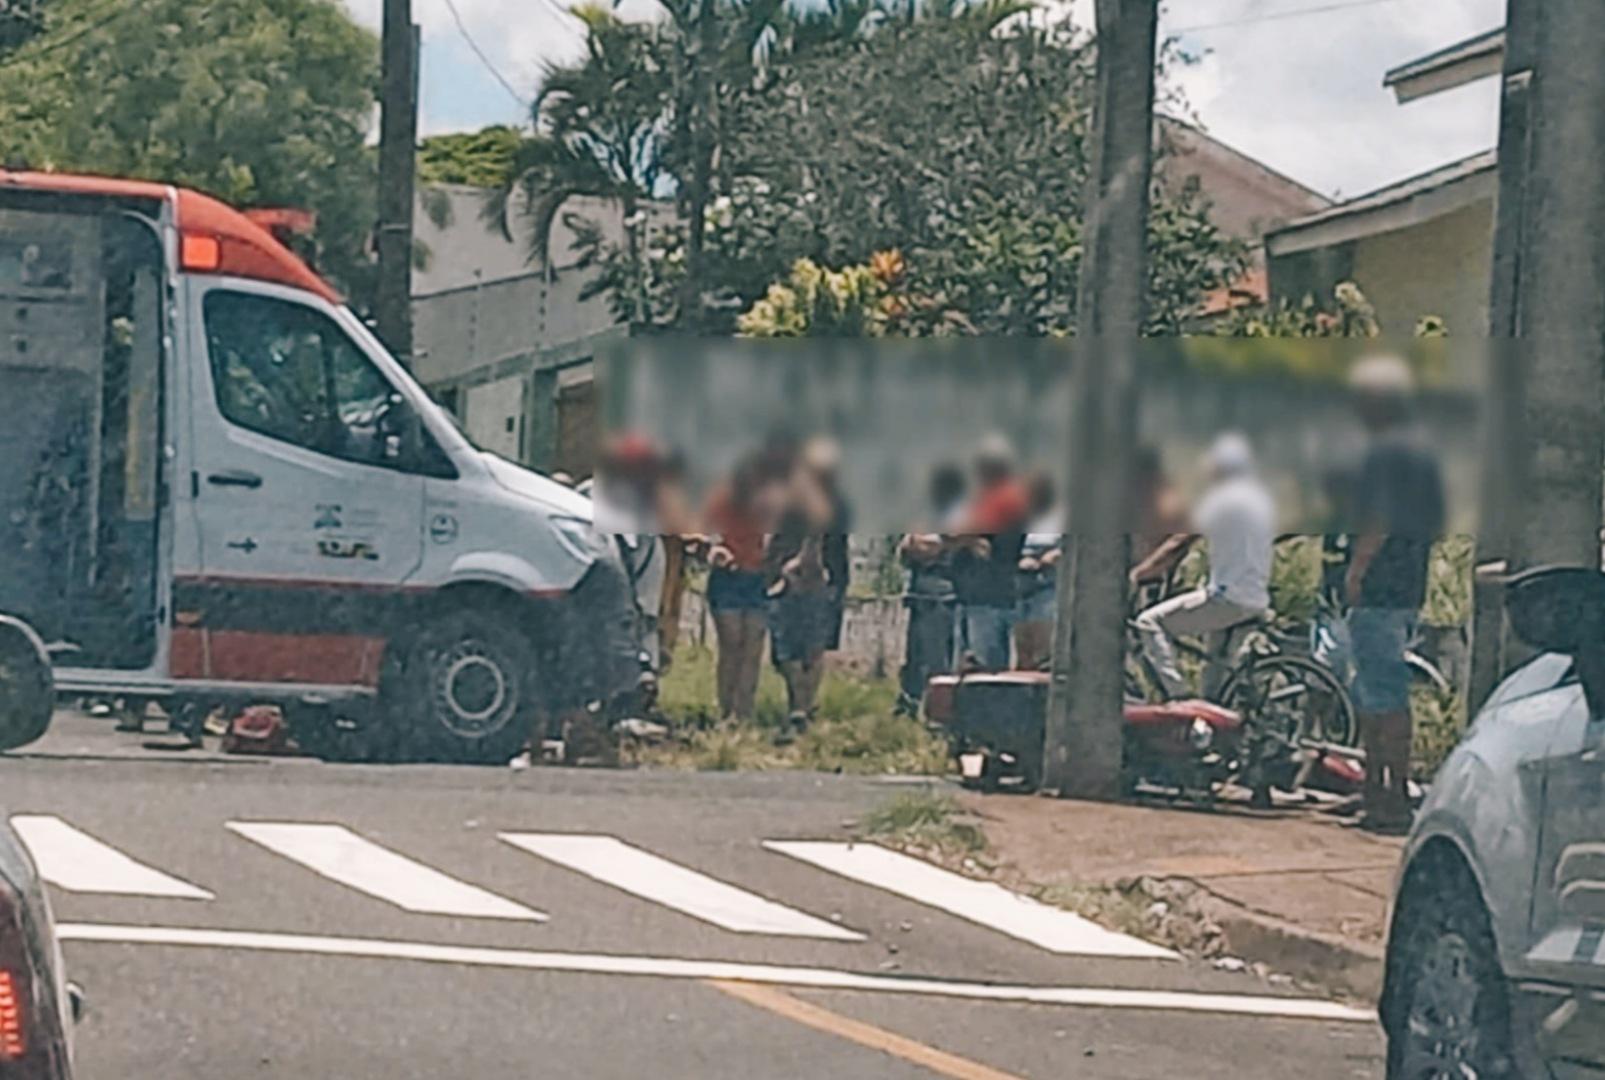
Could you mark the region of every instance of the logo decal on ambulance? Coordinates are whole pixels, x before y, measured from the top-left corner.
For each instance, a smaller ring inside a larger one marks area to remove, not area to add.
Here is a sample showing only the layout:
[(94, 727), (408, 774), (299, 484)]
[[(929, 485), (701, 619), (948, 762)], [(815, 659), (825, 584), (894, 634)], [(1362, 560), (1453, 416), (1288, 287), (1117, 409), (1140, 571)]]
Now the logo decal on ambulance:
[(446, 544), (455, 540), (458, 535), (459, 528), (457, 519), (453, 515), (446, 513), (437, 513), (431, 519), (429, 526), (429, 534), (432, 541), (438, 544)]

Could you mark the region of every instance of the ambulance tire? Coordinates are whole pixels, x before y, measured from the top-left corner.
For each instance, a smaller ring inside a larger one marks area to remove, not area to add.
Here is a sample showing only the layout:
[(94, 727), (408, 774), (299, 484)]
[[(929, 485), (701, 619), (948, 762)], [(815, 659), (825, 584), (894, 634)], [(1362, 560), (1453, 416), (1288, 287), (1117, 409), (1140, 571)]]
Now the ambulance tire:
[(0, 750), (14, 750), (32, 743), (45, 733), (52, 719), (55, 702), (53, 674), (48, 654), (39, 638), (27, 624), (13, 618), (0, 616)]
[(528, 638), (498, 612), (458, 608), (427, 616), (408, 644), (392, 687), (396, 692), (384, 710), (400, 722), (400, 755), (407, 760), (504, 764), (521, 751), (530, 735), (540, 711), (533, 659), (536, 653)]

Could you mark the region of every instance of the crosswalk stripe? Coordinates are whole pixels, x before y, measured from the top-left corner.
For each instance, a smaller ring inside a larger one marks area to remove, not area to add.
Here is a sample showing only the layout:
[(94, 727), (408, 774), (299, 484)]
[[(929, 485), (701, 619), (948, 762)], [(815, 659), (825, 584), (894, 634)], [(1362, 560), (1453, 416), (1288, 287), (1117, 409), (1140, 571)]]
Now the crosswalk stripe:
[(917, 859), (871, 844), (763, 841), (766, 849), (795, 858), (836, 874), (949, 913), (1056, 953), (1138, 958), (1175, 959), (1175, 953), (1136, 938), (1105, 929), (1084, 918), (1012, 892), (996, 884), (972, 880)]
[(521, 849), (629, 893), (735, 932), (854, 941), (863, 940), (863, 935), (718, 880), (606, 835), (499, 833), (501, 839)]
[(455, 878), (370, 841), (343, 826), (334, 824), (249, 822), (228, 821), (224, 827), (331, 880), (386, 901), (410, 912), (456, 916), (545, 921), (546, 915)]
[(52, 815), (19, 814), (11, 817), (11, 824), (30, 852), (42, 878), (53, 885), (74, 892), (210, 900), (215, 898), (208, 891), (135, 860), (117, 849)]

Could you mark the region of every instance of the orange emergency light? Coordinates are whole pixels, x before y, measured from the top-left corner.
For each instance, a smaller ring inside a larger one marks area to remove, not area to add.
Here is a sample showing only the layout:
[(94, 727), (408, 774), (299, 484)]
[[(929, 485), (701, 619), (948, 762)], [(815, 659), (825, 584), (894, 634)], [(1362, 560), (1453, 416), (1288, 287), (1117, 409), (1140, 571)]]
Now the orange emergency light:
[(180, 250), (180, 263), (183, 270), (198, 272), (214, 272), (220, 269), (222, 262), (221, 242), (218, 237), (207, 234), (185, 233), (181, 235)]

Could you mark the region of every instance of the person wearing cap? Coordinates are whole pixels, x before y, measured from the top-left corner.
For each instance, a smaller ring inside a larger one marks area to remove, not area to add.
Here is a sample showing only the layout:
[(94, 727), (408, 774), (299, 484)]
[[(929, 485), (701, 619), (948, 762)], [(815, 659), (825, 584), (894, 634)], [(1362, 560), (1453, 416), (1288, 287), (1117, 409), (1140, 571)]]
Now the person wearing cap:
[(974, 461), (974, 493), (956, 528), (944, 543), (953, 552), (952, 573), (957, 602), (957, 650), (964, 666), (994, 671), (1010, 667), (1012, 630), (1017, 610), (1017, 574), (1031, 509), (1030, 493), (1018, 474), (1013, 449), (1003, 437), (993, 435), (978, 445)]
[[(1187, 697), (1190, 688), (1177, 663), (1174, 638), (1181, 635), (1209, 637), (1211, 656), (1217, 652), (1222, 634), (1237, 624), (1258, 617), (1268, 609), (1275, 523), (1274, 502), (1260, 479), (1248, 440), (1236, 433), (1226, 433), (1218, 438), (1206, 456), (1210, 484), (1196, 507), (1193, 532), (1173, 535), (1129, 572), (1133, 586), (1153, 575), (1152, 565), (1175, 557), (1201, 535), (1208, 547), (1209, 575), (1205, 586), (1165, 600), (1142, 611), (1136, 621), (1146, 655), (1168, 699)], [(1212, 671), (1206, 671), (1205, 696), (1213, 692)]]
[(1444, 527), (1445, 504), (1439, 464), (1412, 425), (1414, 380), (1407, 363), (1394, 355), (1365, 357), (1351, 370), (1349, 382), (1368, 441), (1352, 493), (1352, 534), (1345, 584), (1355, 677), (1353, 688), (1362, 743), (1366, 751), (1366, 774), (1362, 792), (1362, 827), (1389, 834), (1406, 830), (1411, 820), (1408, 780), (1413, 733), (1409, 702), (1409, 671), (1404, 657), (1425, 596), (1430, 551)]

